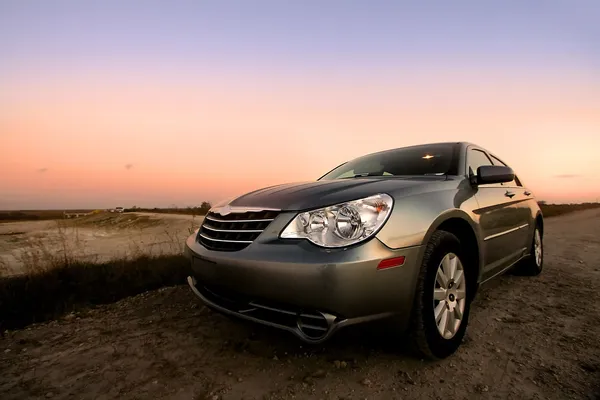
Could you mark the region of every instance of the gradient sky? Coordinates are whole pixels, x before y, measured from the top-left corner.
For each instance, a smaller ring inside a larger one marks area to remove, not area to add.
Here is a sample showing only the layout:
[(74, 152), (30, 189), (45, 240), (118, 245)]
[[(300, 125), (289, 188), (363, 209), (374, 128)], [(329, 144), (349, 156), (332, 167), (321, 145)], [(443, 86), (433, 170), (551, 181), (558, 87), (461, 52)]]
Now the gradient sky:
[(474, 1), (226, 1), (131, 1), (0, 0), (0, 209), (72, 208), (189, 205), (218, 200), (266, 185), (315, 179), (342, 162), (369, 152), (425, 142), (464, 140), (478, 143), (503, 157), (540, 199), (557, 202), (596, 201), (600, 196), (600, 2), (596, 1)]

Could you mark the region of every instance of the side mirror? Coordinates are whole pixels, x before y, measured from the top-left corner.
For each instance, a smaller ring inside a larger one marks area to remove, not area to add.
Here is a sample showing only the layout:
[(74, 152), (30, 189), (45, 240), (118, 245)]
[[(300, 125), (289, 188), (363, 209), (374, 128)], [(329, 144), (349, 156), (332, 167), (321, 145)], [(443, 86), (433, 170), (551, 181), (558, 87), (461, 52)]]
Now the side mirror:
[(477, 170), (477, 184), (486, 184), (499, 183), (510, 182), (513, 180), (515, 175), (513, 170), (509, 167), (505, 166), (497, 166), (487, 165), (485, 166), (480, 166)]

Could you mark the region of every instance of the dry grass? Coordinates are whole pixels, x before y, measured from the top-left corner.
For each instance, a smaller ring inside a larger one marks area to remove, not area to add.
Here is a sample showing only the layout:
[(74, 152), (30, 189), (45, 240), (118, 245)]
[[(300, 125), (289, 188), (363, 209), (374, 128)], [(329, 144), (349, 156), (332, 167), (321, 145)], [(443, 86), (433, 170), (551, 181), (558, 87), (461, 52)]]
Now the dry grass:
[(135, 211), (140, 212), (165, 213), (174, 214), (197, 215), (206, 215), (208, 211), (211, 207), (211, 203), (207, 202), (202, 202), (201, 206), (178, 208), (180, 207), (160, 208), (141, 208), (135, 206), (131, 208), (125, 209), (126, 212), (131, 212)]
[(56, 227), (56, 234), (51, 236), (40, 234), (31, 239), (26, 240), (23, 247), (15, 254), (15, 258), (22, 264), (22, 268), (25, 272), (34, 274), (57, 268), (64, 266), (68, 266), (75, 262), (84, 261), (85, 256), (82, 257), (82, 253), (85, 254), (84, 242), (82, 241), (77, 228), (71, 228), (57, 220)]
[(548, 204), (542, 201), (539, 204), (543, 214), (545, 218), (557, 216), (566, 214), (571, 213), (577, 211), (581, 211), (589, 209), (600, 208), (600, 203), (590, 203), (568, 204)]
[(43, 321), (54, 318), (79, 307), (113, 302), (119, 299), (162, 287), (183, 284), (188, 273), (189, 263), (182, 254), (168, 256), (148, 256), (125, 258), (101, 263), (65, 261), (63, 265), (48, 269), (22, 275), (0, 278), (0, 330), (21, 328), (31, 323)]
[[(164, 221), (136, 215), (104, 213), (75, 219), (57, 220), (53, 222), (54, 228), (27, 235), (22, 232), (10, 232), (6, 234), (17, 248), (10, 253), (18, 264), (12, 266), (0, 259), (0, 276), (20, 273), (33, 274), (77, 263), (93, 263), (110, 261), (116, 259), (127, 259), (143, 257), (157, 257), (184, 253), (185, 238), (199, 227), (199, 220), (192, 218), (188, 226), (182, 231), (181, 225), (176, 229), (167, 225), (162, 228)], [(115, 234), (123, 239), (111, 239), (119, 242), (119, 249), (108, 246), (101, 256), (90, 247), (89, 243), (97, 240), (104, 241), (103, 237), (90, 237), (90, 232), (103, 236), (111, 236)]]
[[(21, 210), (17, 211), (0, 211), (0, 222), (23, 221), (48, 220), (61, 219), (63, 218), (63, 210)], [(90, 212), (93, 210), (76, 210), (79, 212)]]
[[(146, 291), (166, 286), (184, 284), (189, 271), (189, 263), (183, 255), (184, 243), (178, 234), (165, 229), (162, 241), (158, 241), (152, 246), (141, 244), (132, 236), (126, 253), (117, 255), (109, 260), (99, 261), (98, 256), (87, 251), (79, 233), (80, 223), (86, 224), (94, 221), (57, 220), (55, 230), (51, 235), (39, 235), (25, 240), (13, 255), (23, 265), (18, 274), (12, 274), (11, 266), (0, 260), (0, 330), (20, 328), (28, 324), (54, 318), (79, 307), (111, 302)], [(186, 233), (192, 234), (198, 226), (193, 219)], [(138, 228), (142, 232), (145, 225), (141, 224)], [(133, 227), (127, 223), (127, 227), (130, 231)], [(103, 223), (107, 221), (98, 220), (94, 222)]]
[[(64, 212), (73, 213), (80, 213), (85, 214), (89, 213), (96, 214), (115, 215), (115, 213), (111, 213), (105, 210), (79, 209), (81, 210), (0, 210), (0, 222), (48, 220), (64, 219)], [(169, 214), (178, 214), (204, 216), (210, 208), (210, 203), (206, 202), (202, 206), (196, 207), (192, 207), (178, 208), (174, 207), (168, 208), (142, 208), (136, 207), (125, 209), (125, 214), (132, 212), (147, 212)]]
[(139, 229), (157, 226), (164, 224), (164, 221), (160, 219), (155, 219), (145, 215), (140, 215), (133, 213), (112, 213), (104, 212), (76, 218), (63, 220), (62, 222), (65, 226), (80, 227), (88, 227), (108, 229)]

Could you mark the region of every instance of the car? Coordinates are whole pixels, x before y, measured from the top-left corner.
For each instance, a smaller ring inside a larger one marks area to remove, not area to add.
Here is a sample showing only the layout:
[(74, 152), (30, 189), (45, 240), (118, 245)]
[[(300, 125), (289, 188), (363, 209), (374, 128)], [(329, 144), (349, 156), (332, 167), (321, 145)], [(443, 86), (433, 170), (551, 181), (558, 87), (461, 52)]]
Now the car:
[(263, 188), (219, 203), (210, 209), (201, 226), (185, 240), (185, 254), (192, 266), (187, 281), (192, 291), (210, 308), (224, 314), (286, 330), (308, 343), (322, 343), (343, 327), (385, 319), (423, 355), (432, 359), (443, 359), (457, 351), (466, 332), (472, 302), (481, 285), (511, 268), (521, 274), (535, 276), (542, 272), (544, 223), (542, 212), (532, 192), (501, 158), (480, 146), (467, 142), (446, 142), (410, 146), (373, 153), (345, 162), (315, 181), (285, 184)]
[(118, 213), (123, 213), (124, 211), (124, 207), (117, 207), (113, 210)]

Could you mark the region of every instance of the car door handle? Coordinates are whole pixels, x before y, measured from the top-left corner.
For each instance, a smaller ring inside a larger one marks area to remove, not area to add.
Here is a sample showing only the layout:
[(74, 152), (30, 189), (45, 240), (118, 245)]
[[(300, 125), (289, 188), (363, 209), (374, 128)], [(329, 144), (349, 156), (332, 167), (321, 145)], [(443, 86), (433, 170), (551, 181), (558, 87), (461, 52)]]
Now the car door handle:
[(531, 192), (527, 191), (526, 191), (523, 193), (527, 196), (530, 196), (531, 194)]
[(508, 198), (512, 198), (515, 194), (514, 192), (506, 191), (505, 196), (510, 197)]

